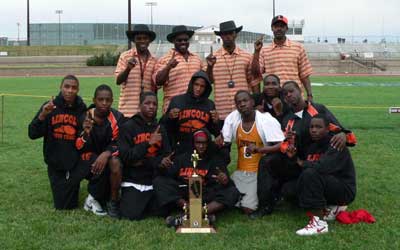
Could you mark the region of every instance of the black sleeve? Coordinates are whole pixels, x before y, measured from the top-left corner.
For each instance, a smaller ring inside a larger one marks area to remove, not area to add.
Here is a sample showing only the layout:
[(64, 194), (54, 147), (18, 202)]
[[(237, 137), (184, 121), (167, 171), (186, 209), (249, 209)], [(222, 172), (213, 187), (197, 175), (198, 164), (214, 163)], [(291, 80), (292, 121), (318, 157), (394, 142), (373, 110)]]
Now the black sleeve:
[(114, 131), (112, 129), (112, 137), (110, 142), (107, 146), (105, 151), (108, 151), (112, 153), (112, 154), (118, 151), (118, 141), (120, 130), (122, 126), (126, 119), (123, 115), (123, 114), (118, 111), (116, 111), (115, 110), (114, 115), (117, 121), (118, 130)]
[(79, 117), (78, 118), (78, 134), (79, 136), (77, 137), (75, 145), (77, 150), (81, 153), (84, 152), (88, 152), (93, 151), (93, 138), (94, 134), (93, 129), (88, 136), (84, 136), (83, 133), (83, 123), (86, 118), (86, 112)]
[(174, 179), (176, 179), (178, 178), (180, 169), (182, 165), (184, 155), (181, 155), (177, 157), (176, 158), (173, 163), (173, 164), (168, 170), (166, 174), (170, 177)]
[[(215, 124), (211, 117), (211, 113), (210, 115), (210, 118), (208, 124), (207, 123), (207, 128), (211, 134), (215, 136), (215, 137), (219, 136), (222, 128), (221, 129), (219, 121), (216, 125), (216, 122)], [(212, 110), (216, 110), (215, 103), (213, 102), (212, 101), (210, 107), (210, 111)]]
[(220, 154), (220, 156), (226, 166), (231, 162), (230, 154), (231, 150), (231, 143), (224, 143), (224, 146), (218, 149), (217, 150), (218, 154)]
[(40, 108), (31, 122), (28, 127), (28, 135), (30, 139), (37, 139), (42, 137), (45, 136), (47, 132), (48, 118), (49, 115), (42, 121), (38, 118), (41, 112), (43, 107), (47, 102), (40, 107)]
[(147, 152), (149, 146), (150, 146), (148, 142), (144, 142), (136, 145), (133, 142), (133, 135), (130, 130), (131, 129), (127, 126), (122, 126), (120, 132), (118, 142), (119, 153), (121, 160), (126, 164), (131, 165), (140, 160), (144, 159), (145, 156)]
[(215, 184), (219, 183), (211, 176), (215, 175), (216, 176), (221, 172), (225, 173), (229, 180), (229, 173), (227, 169), (227, 165), (225, 160), (220, 156), (216, 154), (211, 162), (210, 161), (211, 165), (209, 171), (207, 174), (206, 179), (207, 177), (207, 183), (211, 184)]
[(339, 151), (330, 146), (329, 146), (328, 150), (323, 154), (321, 156), (319, 160), (317, 161), (305, 161), (303, 167), (304, 169), (309, 168), (315, 168), (319, 173), (324, 174), (332, 174), (337, 172), (341, 170), (346, 167), (345, 163), (346, 164), (351, 156), (347, 148), (341, 151)]
[(178, 106), (176, 102), (176, 98), (172, 98), (171, 102), (170, 102), (166, 112), (160, 120), (160, 122), (165, 128), (167, 132), (168, 138), (170, 145), (176, 145), (178, 132), (178, 126), (177, 119), (170, 119), (168, 113), (169, 115), (169, 111), (174, 108), (177, 108)]
[(356, 138), (354, 134), (351, 130), (345, 129), (339, 122), (333, 114), (323, 105), (321, 105), (327, 118), (329, 122), (329, 129), (332, 135), (342, 132), (343, 132), (346, 134), (347, 146), (355, 146), (357, 142), (356, 143)]
[(165, 169), (160, 168), (160, 165), (163, 158), (167, 156), (172, 152), (168, 137), (167, 132), (164, 126), (160, 124), (160, 130), (162, 137), (161, 147), (156, 157), (153, 157), (147, 160), (148, 164), (152, 165), (155, 171), (155, 175), (165, 175)]

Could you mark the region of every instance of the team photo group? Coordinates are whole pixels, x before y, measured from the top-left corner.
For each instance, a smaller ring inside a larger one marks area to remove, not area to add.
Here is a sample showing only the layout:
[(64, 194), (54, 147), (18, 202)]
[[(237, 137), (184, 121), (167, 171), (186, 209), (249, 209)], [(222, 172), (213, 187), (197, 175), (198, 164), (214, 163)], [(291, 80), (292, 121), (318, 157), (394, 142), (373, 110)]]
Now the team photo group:
[[(167, 36), (172, 48), (161, 58), (156, 58), (149, 52), (149, 46), (156, 38), (156, 34), (147, 25), (139, 24), (126, 32), (128, 39), (134, 44), (133, 48), (121, 54), (115, 72), (115, 82), (120, 88), (118, 110), (112, 108), (114, 97), (112, 89), (108, 84), (100, 84), (93, 92), (92, 102), (84, 102), (79, 95), (79, 79), (73, 75), (67, 75), (61, 81), (59, 93), (43, 104), (29, 125), (28, 134), (31, 139), (43, 138), (43, 152), (55, 209), (74, 209), (80, 207), (99, 216), (110, 216), (117, 219), (140, 220), (153, 216), (164, 218), (167, 226), (177, 228), (181, 226), (187, 213), (189, 179), (194, 173), (202, 178), (202, 198), (210, 224), (216, 225), (218, 216), (231, 209), (238, 209), (251, 220), (257, 220), (272, 214), (276, 206), (283, 202), (289, 202), (309, 216), (309, 221), (292, 230), (299, 236), (328, 233), (328, 221), (333, 221), (356, 197), (356, 179), (355, 168), (348, 148), (356, 145), (356, 136), (343, 126), (325, 106), (314, 102), (310, 79), (312, 68), (303, 45), (287, 39), (288, 19), (279, 14), (273, 18), (270, 25), (273, 35), (272, 43), (264, 44), (262, 36), (254, 42), (254, 54), (238, 47), (235, 40), (243, 28), (232, 21), (221, 22), (215, 34), (222, 40), (222, 47), (215, 51), (211, 48), (205, 60), (188, 49), (194, 32), (183, 25), (175, 26)], [(88, 194), (83, 204), (79, 204), (80, 183), (86, 179)], [(197, 166), (193, 166), (193, 151), (198, 154)], [(232, 171), (227, 170), (229, 165), (233, 166)]]

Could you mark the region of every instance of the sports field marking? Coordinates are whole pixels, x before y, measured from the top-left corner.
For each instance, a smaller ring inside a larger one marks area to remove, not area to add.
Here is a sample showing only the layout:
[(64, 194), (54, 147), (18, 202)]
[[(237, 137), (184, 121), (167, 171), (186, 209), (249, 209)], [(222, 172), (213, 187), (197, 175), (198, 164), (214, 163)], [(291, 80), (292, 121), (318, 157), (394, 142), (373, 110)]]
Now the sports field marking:
[[(354, 106), (336, 105), (328, 105), (326, 106), (330, 108), (349, 109), (387, 109), (390, 107), (384, 106)], [(22, 97), (41, 98), (51, 99), (51, 96), (31, 95), (25, 94), (5, 93), (0, 93), (0, 97), (3, 96)], [(82, 97), (82, 99), (90, 101), (93, 99), (90, 97)]]
[(400, 87), (400, 82), (378, 82), (380, 83), (372, 82), (328, 82), (322, 83), (314, 82), (316, 83), (311, 83), (312, 86), (331, 86), (350, 87)]
[[(20, 97), (24, 97), (41, 98), (45, 98), (49, 99), (53, 96), (48, 96), (34, 95), (22, 94), (6, 93), (0, 93), (0, 96), (5, 96)], [(92, 98), (88, 97), (81, 97), (82, 99), (87, 100), (92, 100)]]

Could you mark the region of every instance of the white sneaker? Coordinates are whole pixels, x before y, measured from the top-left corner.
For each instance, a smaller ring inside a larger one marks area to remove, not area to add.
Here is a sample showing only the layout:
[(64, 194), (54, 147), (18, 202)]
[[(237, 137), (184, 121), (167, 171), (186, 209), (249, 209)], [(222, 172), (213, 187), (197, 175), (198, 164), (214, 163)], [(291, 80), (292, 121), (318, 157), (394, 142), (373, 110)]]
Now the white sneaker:
[(319, 217), (317, 216), (310, 215), (310, 220), (308, 224), (303, 228), (297, 231), (296, 232), (297, 235), (303, 236), (316, 235), (326, 233), (328, 233), (328, 225), (326, 221), (319, 219)]
[(84, 206), (84, 210), (93, 212), (95, 214), (100, 216), (104, 216), (107, 214), (105, 210), (102, 207), (98, 201), (93, 198), (95, 197), (93, 197), (89, 194), (85, 201)]
[(334, 221), (339, 213), (339, 212), (344, 211), (347, 209), (347, 206), (342, 206), (332, 205), (327, 207), (324, 212), (326, 214), (323, 216), (323, 220), (330, 221)]

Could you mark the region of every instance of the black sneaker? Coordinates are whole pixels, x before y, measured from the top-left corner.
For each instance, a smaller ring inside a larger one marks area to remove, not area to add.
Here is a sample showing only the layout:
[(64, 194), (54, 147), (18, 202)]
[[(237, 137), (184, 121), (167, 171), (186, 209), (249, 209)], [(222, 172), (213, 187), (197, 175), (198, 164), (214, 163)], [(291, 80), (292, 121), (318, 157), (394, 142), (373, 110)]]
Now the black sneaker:
[(110, 217), (118, 219), (120, 218), (120, 216), (119, 203), (116, 201), (112, 201), (107, 202), (107, 212)]
[(209, 224), (211, 225), (215, 225), (216, 219), (216, 215), (215, 214), (212, 214), (208, 215)]
[(183, 216), (181, 215), (177, 215), (175, 216), (168, 216), (165, 221), (168, 228), (169, 227), (177, 227), (181, 225), (182, 225), (183, 221)]
[(265, 207), (261, 208), (260, 208), (257, 210), (249, 214), (249, 218), (251, 219), (255, 219), (260, 218), (266, 215), (270, 215), (273, 211), (273, 208), (268, 206)]

